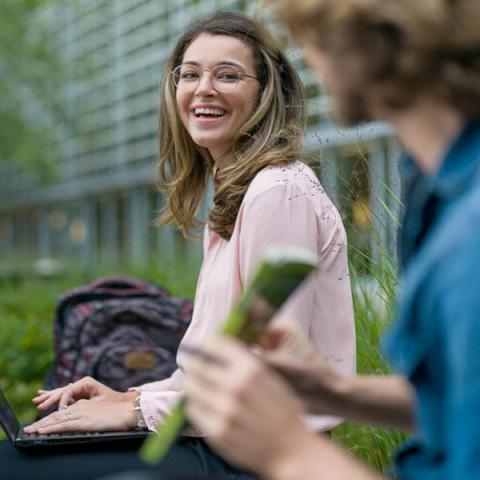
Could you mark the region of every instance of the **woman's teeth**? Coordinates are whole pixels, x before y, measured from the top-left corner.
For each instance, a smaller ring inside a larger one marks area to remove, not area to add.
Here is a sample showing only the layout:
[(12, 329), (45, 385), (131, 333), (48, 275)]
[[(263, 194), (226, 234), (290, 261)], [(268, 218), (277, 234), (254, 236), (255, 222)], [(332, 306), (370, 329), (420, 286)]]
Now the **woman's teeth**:
[(222, 116), (226, 113), (223, 109), (211, 108), (197, 108), (193, 111), (197, 117), (202, 116), (216, 116), (214, 117)]

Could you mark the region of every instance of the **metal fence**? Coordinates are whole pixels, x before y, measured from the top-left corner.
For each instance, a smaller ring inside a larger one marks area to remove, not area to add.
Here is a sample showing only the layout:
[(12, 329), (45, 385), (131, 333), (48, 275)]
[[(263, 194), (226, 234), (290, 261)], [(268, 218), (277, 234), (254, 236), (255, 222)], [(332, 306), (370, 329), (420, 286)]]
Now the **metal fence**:
[[(158, 149), (158, 86), (164, 63), (177, 38), (194, 18), (220, 10), (232, 10), (255, 14), (258, 6), (254, 0), (85, 0), (56, 3), (44, 12), (68, 62), (75, 63), (86, 61), (92, 68), (92, 76), (79, 82), (74, 77), (62, 93), (66, 101), (78, 115), (78, 132), (74, 135), (64, 134), (62, 138), (62, 158), (55, 167), (57, 181), (47, 186), (32, 183), (5, 167), (0, 167), (0, 248), (5, 256), (15, 258), (59, 257), (77, 260), (86, 265), (121, 261), (143, 264), (155, 258), (162, 249), (171, 255), (199, 255), (199, 244), (185, 244), (173, 228), (153, 229), (151, 221), (163, 202), (153, 185), (156, 176), (155, 165)], [(356, 129), (344, 130), (335, 127), (328, 118), (328, 103), (311, 71), (305, 69), (301, 55), (293, 46), (287, 44), (286, 51), (299, 70), (308, 93), (309, 127), (305, 145), (307, 156), (313, 163), (327, 192), (340, 207), (347, 223), (351, 242), (375, 257), (382, 251), (395, 254), (395, 224), (399, 209), (400, 186), (396, 170), (398, 153), (389, 128), (381, 124), (369, 124)], [(206, 199), (204, 215), (209, 207)]]

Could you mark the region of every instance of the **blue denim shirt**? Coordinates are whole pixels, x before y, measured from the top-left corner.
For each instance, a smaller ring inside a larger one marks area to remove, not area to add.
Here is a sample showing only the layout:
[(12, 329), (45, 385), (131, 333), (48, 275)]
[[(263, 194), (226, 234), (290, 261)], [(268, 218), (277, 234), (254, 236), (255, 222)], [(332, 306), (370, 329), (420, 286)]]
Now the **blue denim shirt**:
[(460, 480), (480, 479), (480, 119), (468, 123), (447, 153), (436, 175), (423, 175), (409, 158), (404, 159), (409, 186), (406, 203), (406, 211), (400, 244), (401, 251), (402, 275), (398, 317), (385, 342), (386, 351), (394, 366), (410, 380), (417, 393), (416, 417), (418, 433), (396, 456), (394, 470), (397, 477), (403, 480)]

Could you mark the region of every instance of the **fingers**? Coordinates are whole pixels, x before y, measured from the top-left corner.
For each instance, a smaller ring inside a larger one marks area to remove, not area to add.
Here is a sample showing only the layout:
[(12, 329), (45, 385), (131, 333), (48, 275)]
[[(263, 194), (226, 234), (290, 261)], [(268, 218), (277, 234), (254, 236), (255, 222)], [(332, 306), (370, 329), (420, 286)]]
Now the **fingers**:
[(198, 429), (208, 435), (212, 435), (212, 428), (211, 426), (214, 419), (215, 412), (208, 398), (208, 395), (204, 395), (204, 389), (200, 387), (196, 387), (190, 384), (189, 385), (186, 391), (189, 398), (195, 401), (188, 401), (186, 408), (186, 415)]
[(110, 431), (129, 430), (135, 428), (137, 420), (133, 410), (133, 403), (131, 399), (122, 402), (116, 401), (95, 401), (84, 399), (80, 399), (72, 406), (59, 410), (31, 425), (25, 428), (25, 432), (29, 434), (31, 433), (48, 434), (69, 431), (91, 432), (96, 431)]
[(91, 377), (85, 377), (75, 382), (67, 385), (50, 391), (46, 390), (38, 390), (39, 394), (33, 399), (33, 403), (41, 410), (47, 410), (53, 406), (58, 404), (58, 409), (63, 409), (83, 398), (91, 398), (103, 391), (110, 390)]
[(59, 409), (65, 408), (75, 402), (74, 396), (79, 392), (79, 381), (74, 384), (70, 383), (69, 385), (49, 391), (45, 390), (39, 390), (39, 395), (33, 398), (32, 402), (36, 405), (39, 410), (47, 410), (57, 404)]
[(205, 357), (203, 353), (205, 350), (201, 350), (202, 353), (197, 357), (188, 361), (185, 366), (185, 370), (191, 378), (195, 378), (196, 381), (204, 384), (206, 388), (215, 388), (222, 381), (220, 377), (223, 371), (221, 364), (218, 363), (217, 358), (219, 357)]
[[(216, 414), (228, 423), (240, 411), (238, 407), (242, 404), (247, 405), (249, 401), (248, 395), (263, 378), (264, 368), (259, 360), (246, 348), (241, 344), (233, 340), (218, 339), (207, 343), (201, 350), (208, 355), (202, 355), (198, 356), (186, 365), (185, 388), (187, 395), (194, 400), (191, 413), (198, 422), (200, 427), (207, 428), (206, 422)], [(216, 357), (214, 362), (209, 358)]]
[(38, 430), (38, 434), (45, 435), (58, 433), (71, 432), (78, 432), (82, 431), (81, 423), (78, 421), (66, 421), (62, 422), (41, 428)]
[(315, 364), (315, 368), (311, 369), (305, 359), (298, 358), (286, 352), (279, 352), (275, 355), (269, 354), (264, 359), (273, 370), (268, 373), (263, 363), (256, 357), (242, 344), (236, 340), (220, 338), (208, 341), (200, 350), (201, 355), (194, 355), (190, 362), (185, 365), (185, 387), (187, 394), (194, 400), (198, 407), (191, 414), (196, 416), (191, 421), (198, 421), (198, 428), (207, 429), (201, 415), (209, 415), (211, 409), (215, 409), (223, 414), (230, 406), (219, 403), (220, 398), (222, 402), (229, 403), (236, 402), (251, 406), (257, 397), (252, 394), (252, 389), (259, 389), (265, 386), (266, 379), (277, 375), (287, 382), (288, 386), (299, 394), (303, 402), (310, 402), (312, 395), (318, 394), (322, 388), (317, 377), (330, 377), (329, 373), (322, 368), (323, 362), (318, 363), (321, 359), (311, 358), (318, 360)]
[(183, 352), (190, 356), (191, 359), (199, 359), (210, 364), (220, 364), (228, 362), (228, 357), (226, 354), (226, 350), (231, 343), (235, 342), (235, 340), (223, 337), (219, 338), (215, 337), (206, 340), (200, 347), (182, 344), (179, 348), (179, 352)]
[(61, 410), (66, 408), (71, 404), (75, 403), (75, 396), (79, 394), (82, 387), (78, 384), (80, 384), (81, 380), (75, 384), (70, 384), (64, 388), (61, 393), (60, 398), (58, 402), (58, 409)]
[(304, 404), (304, 406), (309, 412), (319, 414), (334, 415), (338, 404), (338, 391), (342, 391), (344, 387), (344, 381), (342, 375), (329, 366), (319, 355), (313, 357), (311, 362), (304, 362), (290, 358), (268, 358), (268, 364), (273, 370), (286, 381), (290, 388), (294, 390)]
[(78, 416), (74, 410), (70, 409), (63, 409), (62, 411), (58, 411), (24, 428), (25, 433), (32, 434), (36, 433), (41, 434), (46, 434), (63, 432), (68, 431), (79, 431)]
[(315, 362), (313, 366), (301, 360), (284, 356), (273, 356), (266, 358), (268, 365), (288, 383), (296, 392), (305, 394), (314, 389), (318, 382), (323, 377), (330, 376), (330, 370), (326, 366), (315, 368), (317, 365)]
[(195, 401), (201, 408), (205, 412), (219, 410), (222, 399), (217, 393), (223, 389), (222, 383), (203, 374), (202, 369), (198, 364), (188, 371), (188, 375), (185, 379), (184, 385), (187, 395), (195, 398)]
[(266, 363), (272, 368), (283, 376), (286, 377), (297, 374), (305, 369), (305, 362), (287, 355), (273, 355), (265, 357)]
[(38, 390), (39, 394), (31, 400), (36, 405), (39, 410), (47, 410), (54, 405), (56, 405), (59, 401), (63, 392), (66, 387), (61, 387), (50, 391), (44, 390)]
[(266, 367), (263, 362), (242, 345), (234, 340), (217, 339), (209, 342), (201, 351), (215, 357), (215, 363), (209, 362), (206, 356), (197, 356), (185, 369), (185, 389), (188, 401), (186, 411), (188, 417), (196, 427), (206, 435), (206, 440), (221, 454), (234, 463), (254, 471), (276, 451), (279, 442), (288, 437), (294, 429), (301, 430), (303, 427), (299, 419), (300, 414), (304, 412), (302, 404), (277, 374)]
[(185, 364), (186, 382), (188, 382), (188, 377), (194, 378), (197, 383), (207, 390), (221, 389), (227, 386), (232, 387), (232, 382), (240, 384), (244, 377), (254, 370), (253, 366), (260, 362), (240, 341), (233, 339), (217, 338), (208, 341), (201, 347), (199, 355), (194, 355), (190, 361)]
[(195, 401), (187, 402), (186, 415), (195, 427), (202, 432), (208, 437), (217, 439), (226, 437), (226, 431), (231, 431), (235, 422), (234, 416), (228, 414), (228, 412), (223, 413), (218, 409), (213, 408), (210, 402), (201, 400), (199, 396), (195, 396)]
[(242, 414), (242, 410), (239, 406), (241, 402), (237, 395), (233, 395), (230, 387), (219, 382), (214, 384), (203, 377), (199, 378), (195, 376), (194, 371), (190, 371), (189, 377), (185, 382), (185, 390), (189, 401), (187, 402), (186, 413), (188, 417), (196, 427), (206, 435), (219, 441), (226, 438), (232, 431), (239, 427), (239, 419)]
[(39, 389), (37, 395), (31, 401), (37, 405), (41, 403), (47, 399), (52, 395), (60, 389), (49, 390)]

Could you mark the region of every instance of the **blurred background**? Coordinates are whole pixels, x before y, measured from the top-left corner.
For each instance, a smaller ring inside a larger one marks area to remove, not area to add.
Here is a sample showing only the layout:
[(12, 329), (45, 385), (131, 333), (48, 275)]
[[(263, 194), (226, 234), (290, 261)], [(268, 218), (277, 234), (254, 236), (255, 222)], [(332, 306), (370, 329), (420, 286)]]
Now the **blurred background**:
[[(152, 223), (164, 201), (155, 187), (158, 146), (158, 122), (159, 84), (166, 58), (185, 27), (197, 17), (221, 10), (235, 10), (255, 16), (267, 25), (297, 67), (306, 88), (309, 117), (304, 159), (315, 169), (325, 189), (342, 214), (348, 232), (357, 330), (358, 371), (378, 374), (388, 370), (378, 345), (381, 333), (391, 314), (396, 284), (396, 234), (401, 206), (400, 184), (397, 171), (399, 150), (387, 125), (369, 124), (353, 129), (340, 129), (330, 121), (328, 101), (312, 72), (306, 68), (301, 54), (272, 16), (254, 0), (0, 0), (0, 384), (23, 421), (31, 420), (37, 415), (30, 400), (50, 370), (53, 357), (52, 323), (59, 294), (103, 274), (133, 274), (159, 283), (176, 296), (192, 298), (201, 257), (201, 241), (185, 241), (174, 227), (155, 229)], [(383, 470), (391, 452), (403, 436), (382, 430), (346, 423), (334, 431), (334, 438), (372, 465)], [(201, 211), (204, 219), (212, 198), (211, 191)]]
[[(174, 228), (154, 229), (151, 223), (163, 202), (155, 188), (158, 128), (157, 124), (159, 85), (164, 63), (178, 37), (194, 18), (220, 10), (236, 10), (256, 16), (268, 25), (300, 72), (308, 95), (309, 127), (305, 145), (305, 157), (315, 168), (326, 190), (341, 210), (348, 229), (352, 247), (374, 259), (382, 252), (395, 253), (395, 230), (399, 207), (399, 184), (396, 171), (397, 147), (391, 139), (389, 128), (378, 123), (351, 130), (342, 130), (332, 124), (328, 116), (328, 100), (317, 85), (315, 76), (305, 67), (300, 53), (266, 11), (254, 0), (86, 0), (80, 1), (2, 0), (0, 8), (2, 39), (0, 43), (0, 247), (3, 269), (28, 265), (37, 260), (37, 269), (55, 268), (54, 260), (89, 269), (103, 265), (124, 264), (142, 266), (155, 261), (167, 250), (170, 258), (197, 257), (200, 252), (200, 242), (185, 243)], [(205, 202), (204, 215), (211, 199), (209, 195)]]

